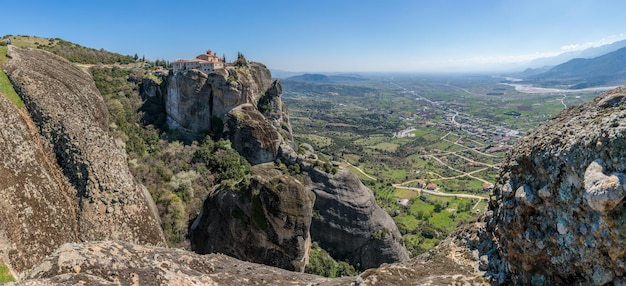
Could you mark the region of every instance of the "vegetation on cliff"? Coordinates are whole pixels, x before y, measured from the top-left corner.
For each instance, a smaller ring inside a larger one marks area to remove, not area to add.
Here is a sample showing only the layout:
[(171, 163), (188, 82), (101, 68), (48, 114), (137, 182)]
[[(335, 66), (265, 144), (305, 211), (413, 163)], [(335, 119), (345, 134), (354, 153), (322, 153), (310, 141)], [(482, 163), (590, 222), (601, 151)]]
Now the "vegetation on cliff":
[(139, 85), (143, 78), (149, 77), (143, 68), (108, 67), (94, 67), (90, 69), (95, 82), (105, 101), (109, 112), (109, 126), (112, 132), (125, 143), (131, 172), (150, 192), (157, 206), (169, 244), (184, 247), (188, 224), (198, 215), (204, 197), (215, 185), (226, 181), (239, 180), (248, 173), (249, 163), (230, 147), (230, 142), (222, 140), (214, 142), (209, 136), (201, 142), (182, 143), (179, 132), (168, 130), (164, 125), (164, 120), (154, 120), (160, 116), (153, 114), (147, 114), (140, 111), (145, 103), (139, 94)]
[(323, 249), (319, 247), (318, 243), (315, 241), (311, 247), (309, 262), (306, 266), (305, 273), (315, 274), (327, 277), (335, 277), (354, 276), (358, 275), (358, 271), (351, 265), (347, 262), (343, 261), (337, 261), (331, 257), (329, 253)]
[(14, 281), (14, 277), (12, 277), (10, 273), (8, 268), (0, 258), (0, 284), (8, 282)]

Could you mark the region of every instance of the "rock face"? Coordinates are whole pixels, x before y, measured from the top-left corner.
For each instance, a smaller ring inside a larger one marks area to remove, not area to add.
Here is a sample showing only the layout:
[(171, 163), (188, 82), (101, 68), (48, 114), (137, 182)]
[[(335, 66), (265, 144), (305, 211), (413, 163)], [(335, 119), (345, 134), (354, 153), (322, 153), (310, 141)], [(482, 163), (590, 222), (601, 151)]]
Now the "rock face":
[(272, 162), (276, 160), (278, 153), (279, 147), (283, 141), (282, 137), (275, 127), (251, 104), (242, 104), (231, 110), (227, 115), (227, 119), (226, 124), (228, 137), (232, 143), (233, 148), (240, 154), (246, 158), (251, 164), (259, 164)]
[(178, 129), (185, 134), (192, 137), (202, 136), (212, 131), (219, 132), (219, 125), (225, 120), (224, 116), (232, 109), (241, 104), (250, 103), (255, 105), (272, 83), (270, 71), (260, 63), (251, 62), (244, 66), (228, 66), (223, 69), (218, 69), (208, 75), (198, 70), (191, 70), (180, 73), (173, 74), (169, 77), (166, 100), (167, 121), (170, 128)]
[(309, 231), (314, 200), (314, 195), (292, 176), (287, 176), (267, 165), (257, 165), (252, 168), (252, 176), (248, 185), (241, 184), (230, 188), (222, 186), (214, 190), (208, 195), (200, 214), (190, 228), (190, 235), (192, 250), (198, 253), (224, 253), (245, 260), (275, 266), (294, 271), (303, 271), (308, 259), (311, 240)]
[(545, 285), (562, 284), (587, 284), (600, 285), (612, 282), (618, 284), (625, 283), (626, 275), (626, 208), (622, 200), (626, 194), (626, 88), (619, 88), (603, 94), (587, 104), (566, 109), (560, 115), (537, 128), (521, 139), (508, 155), (502, 167), (499, 178), (494, 190), (489, 228), (498, 244), (497, 248), (488, 253), (491, 257), (490, 273), (501, 283), (513, 283)]
[(313, 240), (319, 242), (320, 246), (339, 259), (347, 259), (354, 265), (359, 264), (362, 269), (377, 267), (383, 263), (391, 263), (409, 260), (408, 252), (402, 242), (402, 237), (393, 220), (389, 215), (377, 205), (374, 195), (370, 189), (363, 185), (356, 175), (343, 168), (338, 168), (336, 173), (323, 171), (318, 165), (319, 161), (312, 147), (307, 144), (300, 144), (300, 149), (297, 154), (289, 145), (281, 145), (281, 158), (290, 164), (297, 164), (301, 166), (306, 188), (316, 194), (311, 231)]
[(12, 267), (16, 275), (31, 267), (53, 251), (60, 245), (66, 242), (78, 241), (79, 234), (77, 220), (75, 196), (69, 183), (55, 162), (42, 150), (40, 134), (28, 117), (23, 117), (26, 111), (18, 112), (17, 108), (3, 96), (0, 95), (0, 145), (0, 215), (3, 219), (0, 225), (0, 258)]
[(288, 112), (280, 97), (283, 91), (281, 80), (275, 80), (265, 93), (258, 101), (257, 105), (259, 110), (272, 124), (280, 133), (287, 143), (293, 143), (293, 135)]
[[(154, 204), (150, 196), (143, 186), (137, 184), (128, 169), (125, 150), (108, 135), (108, 114), (102, 99), (89, 75), (62, 58), (41, 50), (22, 49), (10, 46), (7, 54), (12, 58), (5, 68), (15, 88), (23, 99), (30, 115), (37, 126), (42, 138), (42, 150), (53, 156), (52, 162), (60, 167), (62, 175), (58, 181), (49, 186), (15, 185), (14, 193), (24, 192), (24, 188), (32, 191), (37, 189), (54, 191), (63, 205), (49, 215), (57, 213), (72, 219), (72, 223), (68, 222), (67, 227), (71, 232), (63, 237), (82, 240), (93, 240), (116, 239), (140, 243), (161, 245), (165, 243)], [(58, 246), (64, 239), (53, 239)], [(50, 171), (50, 179), (58, 177)], [(66, 188), (64, 181), (69, 182)]]
[(377, 205), (372, 191), (363, 185), (356, 175), (345, 169), (341, 169), (335, 174), (331, 174), (312, 168), (307, 171), (311, 181), (307, 186), (317, 195), (314, 208), (319, 215), (314, 216), (311, 231), (314, 240), (318, 241), (322, 247), (340, 259), (347, 259), (354, 264), (358, 264), (365, 269), (379, 266), (383, 263), (390, 263), (408, 260), (408, 252), (402, 243), (402, 237), (391, 217)]
[(65, 244), (30, 271), (26, 277), (14, 285), (328, 285), (349, 285), (355, 278), (330, 279), (313, 275), (287, 271), (282, 269), (240, 261), (222, 254), (199, 255), (187, 251), (149, 246), (144, 246), (118, 241), (107, 241), (105, 242), (90, 242), (82, 244)]

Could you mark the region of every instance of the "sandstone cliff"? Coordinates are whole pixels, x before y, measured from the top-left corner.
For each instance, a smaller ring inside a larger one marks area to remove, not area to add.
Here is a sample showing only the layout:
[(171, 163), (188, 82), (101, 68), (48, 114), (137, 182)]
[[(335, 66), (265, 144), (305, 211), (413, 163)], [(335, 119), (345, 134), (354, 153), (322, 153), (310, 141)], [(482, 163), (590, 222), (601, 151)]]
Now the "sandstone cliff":
[[(40, 149), (37, 161), (11, 160), (3, 162), (30, 162), (24, 178), (19, 173), (12, 173), (17, 178), (27, 181), (33, 178), (32, 184), (9, 184), (0, 191), (20, 194), (10, 200), (16, 200), (23, 194), (26, 200), (12, 204), (18, 214), (24, 211), (36, 213), (46, 212), (48, 218), (37, 216), (31, 218), (42, 224), (48, 219), (51, 223), (43, 228), (51, 231), (43, 245), (57, 246), (66, 241), (116, 239), (142, 243), (162, 245), (164, 240), (152, 199), (143, 186), (136, 184), (128, 169), (125, 152), (108, 134), (108, 114), (101, 97), (89, 75), (62, 58), (41, 50), (22, 49), (11, 46), (8, 53), (11, 59), (5, 68), (16, 90), (21, 96), (40, 134), (31, 134), (22, 141), (15, 141), (16, 146)], [(47, 179), (35, 180), (32, 174), (36, 168), (42, 171), (37, 176)], [(27, 224), (20, 228), (11, 230), (29, 232)], [(46, 194), (41, 197), (29, 193), (45, 191)], [(17, 128), (25, 123), (13, 120)], [(8, 109), (4, 118), (12, 118)], [(46, 154), (50, 154), (52, 160), (46, 161)], [(9, 243), (18, 243), (10, 238), (8, 233)], [(58, 232), (64, 232), (59, 237), (54, 236)], [(38, 147), (33, 142), (41, 142)], [(46, 247), (48, 254), (52, 249)]]
[(253, 167), (250, 181), (232, 187), (220, 186), (208, 195), (200, 214), (190, 228), (192, 250), (198, 253), (223, 253), (249, 261), (275, 266), (290, 270), (303, 271), (308, 259), (311, 240), (309, 233), (314, 195), (295, 179), (267, 165), (258, 165)]
[(543, 124), (521, 139), (508, 155), (500, 171), (500, 176), (494, 189), (489, 230), (493, 232), (497, 246), (487, 253), (491, 259), (491, 274), (501, 283), (512, 283), (542, 285), (565, 284), (569, 285), (580, 284), (601, 285), (613, 282), (618, 286), (626, 281), (626, 223), (626, 208), (622, 200), (626, 194), (626, 88), (619, 88), (603, 94), (586, 104), (568, 108), (555, 118)]

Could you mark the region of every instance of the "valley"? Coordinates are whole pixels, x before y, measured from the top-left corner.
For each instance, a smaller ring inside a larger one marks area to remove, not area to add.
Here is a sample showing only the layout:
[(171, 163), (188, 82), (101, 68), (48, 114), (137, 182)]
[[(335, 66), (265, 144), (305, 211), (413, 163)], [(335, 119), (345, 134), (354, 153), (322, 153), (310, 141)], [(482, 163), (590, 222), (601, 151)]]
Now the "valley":
[(351, 169), (369, 187), (374, 191), (378, 202), (394, 219), (403, 235), (405, 244), (413, 256), (431, 248), (460, 224), (471, 220), (486, 210), (487, 202), (501, 163), (506, 153), (520, 137), (533, 127), (553, 117), (566, 107), (582, 104), (599, 94), (599, 90), (534, 92), (528, 89), (520, 90), (502, 83), (500, 78), (488, 76), (463, 76), (376, 75), (368, 77), (343, 76), (334, 81), (312, 76), (304, 76), (283, 80), (285, 91), (283, 98), (288, 105), (297, 142), (310, 144), (330, 161)]

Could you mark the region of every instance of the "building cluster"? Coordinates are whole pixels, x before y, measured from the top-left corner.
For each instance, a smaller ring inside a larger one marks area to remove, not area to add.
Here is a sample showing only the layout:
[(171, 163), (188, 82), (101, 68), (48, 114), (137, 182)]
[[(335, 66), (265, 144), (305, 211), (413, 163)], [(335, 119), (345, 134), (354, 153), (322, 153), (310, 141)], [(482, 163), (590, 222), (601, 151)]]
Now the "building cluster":
[(185, 60), (179, 59), (173, 63), (173, 72), (176, 73), (181, 72), (187, 70), (196, 69), (206, 73), (209, 73), (216, 69), (223, 68), (224, 66), (224, 59), (219, 57), (214, 53), (210, 49), (204, 54), (199, 55), (194, 59), (189, 60)]

